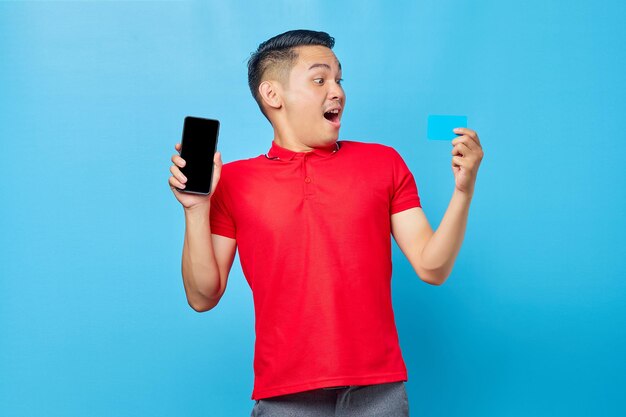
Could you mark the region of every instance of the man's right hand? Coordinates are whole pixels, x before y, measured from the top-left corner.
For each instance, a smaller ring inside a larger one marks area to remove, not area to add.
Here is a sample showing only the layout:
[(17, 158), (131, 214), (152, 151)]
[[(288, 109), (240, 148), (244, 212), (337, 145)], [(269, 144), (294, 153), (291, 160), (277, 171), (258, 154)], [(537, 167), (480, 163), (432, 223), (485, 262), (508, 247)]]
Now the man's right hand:
[(171, 159), (174, 164), (169, 168), (172, 174), (169, 178), (169, 185), (178, 201), (182, 204), (185, 209), (189, 209), (203, 205), (208, 205), (219, 180), (223, 163), (221, 159), (221, 154), (219, 151), (215, 152), (213, 161), (214, 165), (212, 182), (210, 194), (206, 196), (202, 195), (180, 192), (175, 188), (184, 189), (187, 179), (179, 169), (185, 165), (185, 160), (180, 156), (181, 144), (177, 143), (175, 146), (177, 153), (173, 155)]

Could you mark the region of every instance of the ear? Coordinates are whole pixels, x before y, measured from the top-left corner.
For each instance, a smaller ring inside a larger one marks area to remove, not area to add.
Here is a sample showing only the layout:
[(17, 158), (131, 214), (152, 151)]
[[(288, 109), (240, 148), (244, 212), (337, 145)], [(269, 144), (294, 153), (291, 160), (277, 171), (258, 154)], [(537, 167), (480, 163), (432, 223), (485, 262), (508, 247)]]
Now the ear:
[(259, 94), (265, 104), (270, 107), (277, 109), (282, 106), (282, 100), (280, 94), (279, 86), (275, 85), (277, 84), (267, 80), (262, 82), (259, 86)]

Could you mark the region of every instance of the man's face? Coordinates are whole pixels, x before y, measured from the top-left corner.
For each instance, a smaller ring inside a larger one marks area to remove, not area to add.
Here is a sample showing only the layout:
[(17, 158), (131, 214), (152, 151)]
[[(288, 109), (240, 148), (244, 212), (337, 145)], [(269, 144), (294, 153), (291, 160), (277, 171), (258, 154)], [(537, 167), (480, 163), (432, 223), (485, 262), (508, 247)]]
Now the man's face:
[(289, 75), (289, 82), (287, 86), (283, 86), (283, 103), (285, 108), (284, 133), (290, 135), (292, 139), (310, 147), (327, 146), (334, 144), (337, 140), (340, 127), (340, 121), (345, 103), (345, 95), (341, 84), (341, 71), (339, 62), (331, 49), (321, 46), (303, 46), (297, 48), (298, 58)]

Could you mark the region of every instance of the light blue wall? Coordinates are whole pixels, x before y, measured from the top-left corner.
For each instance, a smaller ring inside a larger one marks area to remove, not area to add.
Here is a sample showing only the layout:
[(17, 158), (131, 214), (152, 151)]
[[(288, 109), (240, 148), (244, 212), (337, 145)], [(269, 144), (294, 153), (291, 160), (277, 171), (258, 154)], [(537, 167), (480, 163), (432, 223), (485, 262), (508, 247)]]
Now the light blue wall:
[(180, 271), (184, 214), (168, 188), (169, 164), (187, 114), (221, 119), (220, 149), (226, 162), (257, 155), (267, 151), (273, 134), (247, 90), (245, 60), (261, 41), (289, 29), (304, 28), (327, 31), (336, 38), (335, 51), (343, 64), (347, 106), (340, 138), (389, 144), (402, 154), (415, 176), (425, 212), (434, 228), (440, 223), (454, 188), (449, 143), (425, 140), (428, 113), (467, 114), (485, 149), (463, 246), (452, 274), (441, 288), (428, 285), (418, 279), (394, 245), (393, 297), (402, 350), (409, 370), (408, 388), (412, 416), (626, 416), (626, 369), (624, 116), (626, 109), (624, 1), (412, 1), (218, 2), (0, 2), (0, 143), (2, 175), (0, 241), (0, 415), (13, 416), (249, 416), (251, 406), (254, 323), (252, 296), (236, 259), (226, 295), (215, 310), (199, 315), (186, 304)]

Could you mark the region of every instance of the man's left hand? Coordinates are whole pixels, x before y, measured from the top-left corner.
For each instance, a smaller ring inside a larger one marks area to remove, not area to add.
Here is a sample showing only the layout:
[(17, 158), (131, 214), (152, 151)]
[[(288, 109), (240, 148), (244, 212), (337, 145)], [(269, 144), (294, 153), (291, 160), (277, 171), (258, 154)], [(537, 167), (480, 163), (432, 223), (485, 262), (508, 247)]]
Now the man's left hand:
[(466, 128), (455, 128), (454, 133), (462, 135), (452, 140), (453, 149), (452, 152), (452, 168), (455, 179), (456, 190), (465, 193), (469, 195), (473, 195), (478, 169), (484, 154), (477, 133), (473, 130)]

